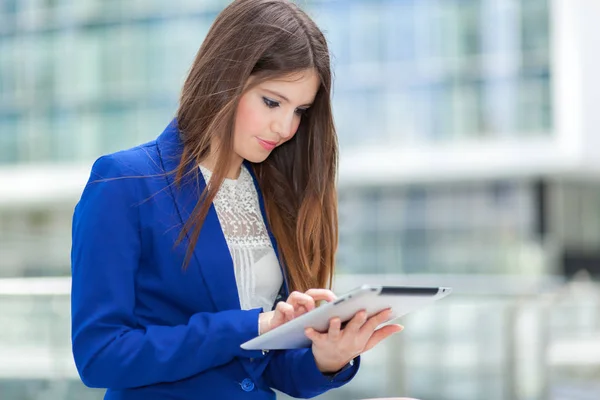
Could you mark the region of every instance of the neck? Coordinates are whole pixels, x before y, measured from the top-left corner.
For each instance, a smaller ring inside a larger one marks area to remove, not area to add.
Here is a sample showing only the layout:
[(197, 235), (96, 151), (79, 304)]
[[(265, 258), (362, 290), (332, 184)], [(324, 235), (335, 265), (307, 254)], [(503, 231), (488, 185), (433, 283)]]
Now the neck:
[[(240, 174), (243, 159), (237, 155), (233, 155), (230, 159), (227, 169), (226, 173), (225, 178), (230, 179), (238, 179)], [(210, 155), (204, 159), (200, 164), (204, 167), (214, 172), (215, 168), (216, 168), (217, 160), (215, 156)]]

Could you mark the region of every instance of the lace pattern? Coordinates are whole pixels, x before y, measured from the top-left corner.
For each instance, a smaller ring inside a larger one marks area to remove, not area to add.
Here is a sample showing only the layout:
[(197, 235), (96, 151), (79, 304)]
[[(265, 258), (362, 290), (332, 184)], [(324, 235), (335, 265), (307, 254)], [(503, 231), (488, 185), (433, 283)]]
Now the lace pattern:
[[(246, 167), (242, 166), (239, 179), (225, 179), (213, 201), (233, 262), (241, 309), (245, 310), (262, 307), (266, 312), (271, 309), (283, 280), (278, 261), (261, 214), (257, 192), (252, 177)], [(200, 165), (201, 172), (210, 186), (211, 171)]]

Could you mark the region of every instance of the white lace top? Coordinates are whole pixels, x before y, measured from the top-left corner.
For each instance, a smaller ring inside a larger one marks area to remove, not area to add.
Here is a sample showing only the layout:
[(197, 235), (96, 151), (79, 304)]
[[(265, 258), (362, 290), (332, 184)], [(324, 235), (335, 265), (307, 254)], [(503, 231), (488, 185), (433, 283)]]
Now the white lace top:
[[(241, 310), (247, 310), (262, 307), (264, 311), (270, 311), (282, 284), (283, 278), (278, 261), (263, 220), (259, 204), (258, 195), (252, 177), (246, 167), (242, 166), (239, 178), (235, 180), (231, 179), (225, 179), (213, 202), (233, 261), (235, 276), (240, 302)], [(201, 172), (208, 183), (212, 174), (207, 168), (200, 166)]]

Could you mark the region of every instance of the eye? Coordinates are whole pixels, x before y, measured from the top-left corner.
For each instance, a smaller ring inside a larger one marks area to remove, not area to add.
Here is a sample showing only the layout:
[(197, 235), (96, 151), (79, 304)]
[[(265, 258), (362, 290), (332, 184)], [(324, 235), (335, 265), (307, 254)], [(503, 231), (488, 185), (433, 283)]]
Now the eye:
[(270, 99), (266, 97), (263, 97), (263, 101), (268, 108), (275, 108), (280, 106), (280, 103), (276, 101)]
[(299, 108), (295, 111), (297, 115), (302, 116), (306, 115), (309, 109), (307, 108)]

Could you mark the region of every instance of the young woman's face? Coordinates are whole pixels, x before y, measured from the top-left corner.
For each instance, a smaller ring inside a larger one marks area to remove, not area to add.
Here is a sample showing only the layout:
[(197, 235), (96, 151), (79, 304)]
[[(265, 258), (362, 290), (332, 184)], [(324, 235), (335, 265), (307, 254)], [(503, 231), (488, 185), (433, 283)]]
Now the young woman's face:
[(274, 148), (291, 139), (295, 134), (299, 126), (302, 116), (312, 104), (319, 88), (320, 84), (317, 73), (311, 69), (286, 77), (266, 81), (253, 88), (242, 95), (237, 110), (234, 134), (234, 152), (238, 157), (255, 163), (259, 163), (265, 160)]

